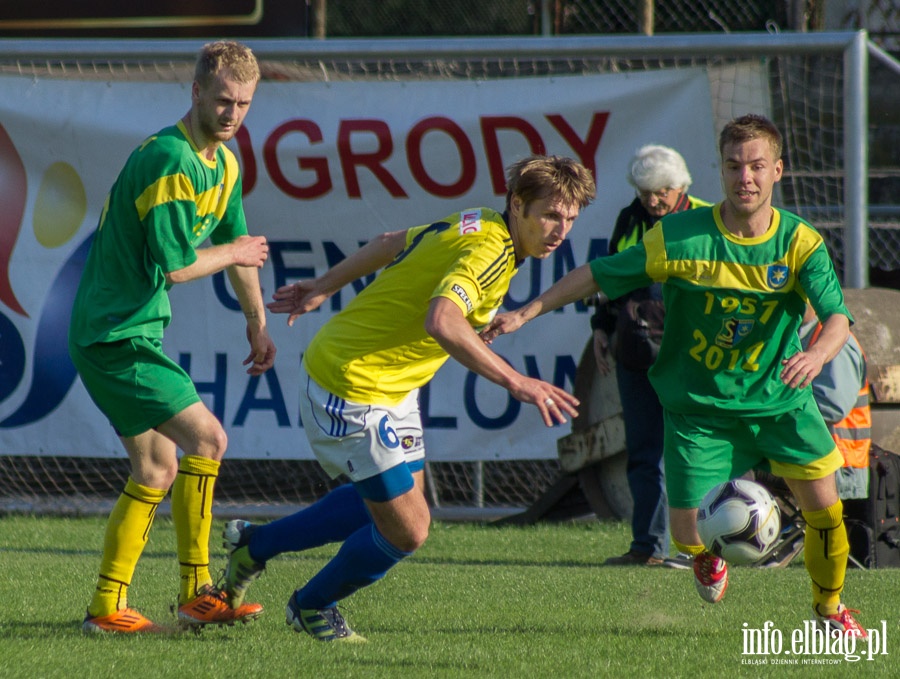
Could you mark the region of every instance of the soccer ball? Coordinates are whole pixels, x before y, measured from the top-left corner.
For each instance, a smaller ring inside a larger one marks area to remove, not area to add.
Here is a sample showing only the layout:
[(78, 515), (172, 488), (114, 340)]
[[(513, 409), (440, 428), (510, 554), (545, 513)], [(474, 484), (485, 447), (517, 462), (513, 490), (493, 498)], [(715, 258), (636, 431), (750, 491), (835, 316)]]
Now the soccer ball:
[(780, 510), (774, 498), (767, 489), (755, 482), (743, 479), (737, 479), (716, 486), (705, 495), (700, 504), (697, 522), (698, 532), (707, 550), (711, 553), (734, 565), (750, 564), (762, 560), (775, 545), (781, 529)]

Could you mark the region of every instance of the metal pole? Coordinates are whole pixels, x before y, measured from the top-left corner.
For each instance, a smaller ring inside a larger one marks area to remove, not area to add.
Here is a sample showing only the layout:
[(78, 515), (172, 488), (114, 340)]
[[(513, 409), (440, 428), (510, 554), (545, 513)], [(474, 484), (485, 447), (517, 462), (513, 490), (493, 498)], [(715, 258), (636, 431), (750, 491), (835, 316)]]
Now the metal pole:
[(473, 476), (473, 501), (475, 506), (479, 508), (484, 508), (484, 471), (483, 462), (479, 460), (474, 463)]
[(856, 33), (844, 52), (844, 113), (845, 121), (844, 156), (845, 170), (844, 193), (845, 224), (844, 281), (845, 288), (868, 288), (869, 274), (868, 241), (868, 178), (867, 174), (868, 158), (868, 41), (867, 32), (863, 30)]
[(311, 8), (312, 10), (312, 37), (319, 39), (323, 39), (327, 37), (326, 22), (327, 4), (327, 0), (312, 0)]
[(540, 17), (541, 35), (544, 37), (550, 37), (552, 34), (552, 26), (550, 6), (551, 0), (541, 0), (540, 5)]
[(637, 0), (637, 8), (638, 30), (641, 33), (648, 36), (652, 36), (655, 31), (655, 17), (654, 13), (655, 7), (655, 0)]
[(790, 18), (791, 28), (796, 31), (805, 32), (808, 30), (806, 13), (807, 9), (807, 4), (806, 0), (791, 0), (790, 5)]
[[(480, 58), (525, 56), (530, 57), (585, 58), (593, 56), (636, 58), (679, 56), (687, 52), (699, 56), (782, 54), (821, 54), (827, 52), (845, 52), (853, 32), (809, 32), (792, 34), (747, 33), (743, 34), (661, 34), (650, 37), (637, 35), (569, 36), (532, 37), (508, 36), (484, 38), (375, 38), (312, 40), (273, 38), (248, 38), (244, 41), (258, 57), (273, 59), (356, 59), (379, 58), (389, 53), (395, 58)], [(100, 57), (107, 59), (151, 57), (194, 60), (197, 47), (197, 39), (85, 39), (69, 38), (41, 40), (0, 38), (0, 54), (33, 59)]]

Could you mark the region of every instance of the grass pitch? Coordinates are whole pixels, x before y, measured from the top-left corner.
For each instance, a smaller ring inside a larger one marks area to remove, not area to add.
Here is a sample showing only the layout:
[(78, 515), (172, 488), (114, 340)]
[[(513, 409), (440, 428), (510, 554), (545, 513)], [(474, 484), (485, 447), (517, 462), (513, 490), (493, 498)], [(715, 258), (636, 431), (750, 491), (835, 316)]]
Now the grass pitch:
[[(625, 552), (630, 539), (627, 524), (584, 522), (523, 527), (436, 523), (425, 546), (379, 583), (354, 595), (342, 609), (352, 627), (369, 639), (368, 645), (325, 644), (291, 631), (284, 623), (284, 607), (292, 591), (307, 580), (337, 550), (333, 547), (277, 557), (250, 590), (250, 598), (267, 608), (258, 622), (172, 637), (85, 636), (79, 628), (99, 564), (105, 518), (0, 517), (0, 678), (211, 677), (496, 677), (500, 678), (581, 677), (795, 677), (897, 676), (900, 647), (900, 593), (896, 571), (848, 571), (845, 599), (866, 627), (879, 629), (881, 646), (869, 661), (863, 644), (854, 649), (860, 660), (845, 660), (847, 648), (816, 649), (801, 639), (809, 609), (809, 583), (800, 559), (787, 569), (732, 568), (729, 591), (721, 604), (706, 605), (695, 592), (691, 572), (655, 567), (602, 567), (603, 558)], [(178, 585), (174, 531), (170, 519), (159, 517), (130, 588), (129, 603), (158, 622), (170, 622)], [(213, 568), (225, 567), (219, 536), (223, 520), (215, 521), (212, 544)], [(793, 636), (801, 642), (790, 654)]]

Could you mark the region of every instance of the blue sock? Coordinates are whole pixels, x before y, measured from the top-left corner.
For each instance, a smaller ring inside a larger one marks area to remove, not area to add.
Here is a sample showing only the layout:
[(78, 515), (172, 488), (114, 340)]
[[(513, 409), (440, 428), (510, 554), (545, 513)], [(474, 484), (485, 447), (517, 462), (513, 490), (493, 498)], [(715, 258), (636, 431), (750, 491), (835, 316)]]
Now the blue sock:
[(313, 504), (291, 515), (260, 526), (253, 532), (249, 546), (250, 555), (256, 562), (264, 563), (280, 553), (300, 551), (334, 542), (344, 541), (362, 527), (371, 523), (371, 517), (362, 498), (350, 483), (337, 487)]
[(304, 609), (317, 609), (328, 608), (335, 605), (337, 601), (349, 596), (361, 588), (372, 584), (382, 578), (388, 570), (412, 553), (399, 550), (388, 542), (377, 529), (373, 523), (358, 530), (346, 540), (334, 558), (301, 589), (294, 595), (298, 606)]

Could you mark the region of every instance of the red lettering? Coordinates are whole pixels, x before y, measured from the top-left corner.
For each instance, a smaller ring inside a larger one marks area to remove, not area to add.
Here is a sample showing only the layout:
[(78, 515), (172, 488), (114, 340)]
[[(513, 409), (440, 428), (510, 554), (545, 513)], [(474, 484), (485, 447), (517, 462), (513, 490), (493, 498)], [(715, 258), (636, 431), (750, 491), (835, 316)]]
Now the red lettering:
[[(419, 122), (410, 130), (406, 145), (407, 159), (414, 179), (428, 192), (441, 198), (453, 198), (465, 194), (473, 186), (476, 176), (476, 162), (474, 150), (464, 131), (458, 124), (446, 117), (430, 117)], [(433, 130), (446, 133), (456, 145), (461, 166), (458, 180), (448, 185), (439, 183), (429, 176), (422, 160), (422, 141), (425, 135)]]
[[(0, 124), (0, 193), (3, 209), (0, 213), (0, 300), (18, 314), (28, 317), (27, 313), (17, 299), (10, 280), (10, 259), (20, 231), (26, 205), (27, 187), (27, 175), (25, 166), (17, 149), (4, 127)], [(4, 388), (4, 394), (10, 394)]]
[(559, 114), (552, 114), (545, 116), (567, 142), (577, 155), (580, 162), (596, 176), (595, 160), (597, 151), (610, 114), (609, 112), (595, 112), (592, 119), (586, 138), (582, 140), (563, 117)]
[(505, 165), (501, 156), (497, 135), (497, 131), (502, 129), (513, 130), (521, 133), (528, 142), (531, 154), (546, 154), (544, 143), (538, 131), (524, 119), (511, 116), (486, 116), (481, 118), (480, 122), (493, 190), (496, 195), (506, 194)]
[[(338, 133), (338, 151), (347, 192), (350, 198), (361, 198), (361, 191), (355, 166), (361, 166), (370, 170), (381, 182), (393, 198), (404, 198), (409, 197), (396, 180), (382, 165), (393, 153), (393, 142), (389, 128), (385, 121), (357, 119), (355, 120), (341, 120)], [(373, 134), (378, 142), (376, 150), (370, 153), (353, 152), (351, 148), (351, 136), (358, 132), (367, 132)]]
[(291, 132), (297, 132), (306, 135), (311, 144), (321, 143), (323, 139), (322, 131), (314, 122), (307, 120), (290, 120), (277, 127), (265, 142), (263, 152), (264, 164), (275, 185), (288, 195), (300, 199), (311, 199), (321, 197), (330, 191), (333, 186), (329, 171), (327, 157), (298, 158), (298, 164), (301, 170), (308, 170), (314, 172), (317, 178), (314, 184), (307, 186), (299, 186), (291, 183), (284, 175), (278, 163), (277, 148), (281, 139)]
[(249, 132), (245, 126), (241, 126), (238, 130), (236, 136), (237, 147), (242, 166), (242, 196), (248, 195), (253, 189), (256, 183), (258, 174), (256, 160), (252, 148), (252, 143), (250, 137)]
[[(405, 140), (406, 161), (412, 178), (425, 191), (439, 198), (457, 198), (469, 192), (476, 183), (479, 161), (472, 141), (459, 123), (446, 116), (431, 116), (418, 121), (409, 131)], [(387, 121), (372, 119), (345, 119), (340, 121), (337, 133), (336, 147), (348, 198), (362, 198), (359, 168), (367, 169), (393, 198), (408, 198), (408, 194), (386, 165), (394, 153), (394, 141)], [(285, 155), (284, 139), (295, 132), (304, 136), (310, 146), (323, 144), (323, 133), (318, 124), (308, 118), (285, 121), (272, 132), (264, 143), (262, 155), (264, 165), (274, 185), (290, 197), (307, 200), (320, 198), (334, 189), (327, 155), (304, 157), (296, 149), (298, 168), (313, 175), (314, 182), (302, 184), (288, 178), (279, 164), (278, 151)], [(479, 120), (488, 172), (494, 195), (504, 195), (506, 191), (505, 164), (500, 144), (501, 136), (512, 134), (529, 153), (546, 154), (546, 145), (538, 129), (526, 119), (515, 116), (483, 116)], [(594, 112), (586, 133), (577, 132), (562, 114), (546, 114), (545, 118), (572, 150), (573, 155), (596, 175), (596, 156), (610, 116), (610, 111)], [(445, 134), (456, 148), (456, 160), (452, 151), (437, 154), (442, 169), (458, 162), (459, 174), (448, 183), (433, 176), (426, 165), (426, 137), (430, 134)], [(242, 127), (236, 137), (239, 155), (243, 166), (245, 195), (254, 189), (259, 175), (249, 131)]]

